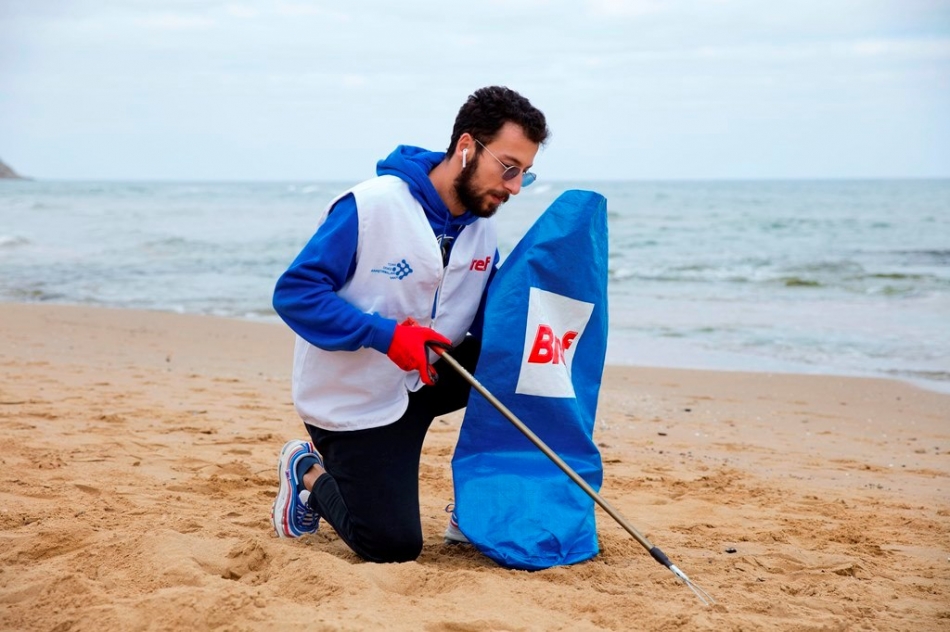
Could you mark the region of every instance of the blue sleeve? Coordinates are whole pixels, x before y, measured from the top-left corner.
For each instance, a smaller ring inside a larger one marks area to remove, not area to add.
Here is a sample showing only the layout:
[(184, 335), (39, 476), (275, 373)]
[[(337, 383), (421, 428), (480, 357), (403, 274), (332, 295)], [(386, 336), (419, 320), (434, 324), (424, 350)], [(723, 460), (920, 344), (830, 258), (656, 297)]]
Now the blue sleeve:
[(273, 297), (273, 308), (293, 331), (314, 346), (331, 351), (354, 351), (367, 346), (386, 354), (390, 345), (397, 321), (377, 315), (363, 312), (339, 296), (337, 292), (352, 276), (355, 270), (358, 233), (358, 220), (356, 202), (352, 195), (347, 195), (336, 203), (327, 218), (290, 266), (277, 281)]

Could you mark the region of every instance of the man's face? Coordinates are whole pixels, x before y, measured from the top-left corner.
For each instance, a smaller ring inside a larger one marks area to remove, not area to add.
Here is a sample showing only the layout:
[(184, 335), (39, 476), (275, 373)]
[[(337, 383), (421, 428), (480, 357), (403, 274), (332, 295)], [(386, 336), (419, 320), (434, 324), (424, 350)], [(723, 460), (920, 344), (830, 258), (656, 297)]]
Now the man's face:
[(487, 152), (476, 143), (472, 143), (473, 157), (457, 176), (454, 183), (455, 192), (459, 200), (466, 209), (480, 217), (491, 217), (497, 210), (511, 195), (515, 195), (520, 191), (522, 179), (520, 175), (508, 181), (501, 178), (506, 166), (515, 166), (524, 171), (530, 168), (538, 150), (538, 145), (529, 140), (524, 134), (520, 126), (509, 122), (504, 125), (494, 139), (485, 145)]

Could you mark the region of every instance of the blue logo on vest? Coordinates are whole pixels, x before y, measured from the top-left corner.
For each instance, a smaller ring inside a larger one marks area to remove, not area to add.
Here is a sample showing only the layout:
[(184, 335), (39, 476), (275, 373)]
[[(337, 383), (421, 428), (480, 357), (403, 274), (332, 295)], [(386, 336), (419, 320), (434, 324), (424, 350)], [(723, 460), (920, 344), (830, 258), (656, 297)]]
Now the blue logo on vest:
[(372, 273), (386, 274), (391, 279), (401, 280), (413, 272), (413, 271), (406, 259), (402, 259), (399, 263), (391, 263), (381, 268), (376, 268), (371, 270)]

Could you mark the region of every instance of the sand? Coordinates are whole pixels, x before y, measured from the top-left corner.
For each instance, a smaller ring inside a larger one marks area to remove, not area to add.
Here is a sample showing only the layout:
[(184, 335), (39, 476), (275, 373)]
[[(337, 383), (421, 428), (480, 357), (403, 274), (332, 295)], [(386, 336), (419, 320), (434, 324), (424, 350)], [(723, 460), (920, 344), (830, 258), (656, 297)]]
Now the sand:
[(532, 573), (501, 568), (469, 547), (441, 543), (452, 493), (450, 461), (462, 414), (436, 419), (427, 441), (420, 476), (425, 547), (419, 561), (394, 566), (362, 563), (325, 524), (318, 533), (295, 541), (276, 538), (268, 514), (277, 487), (276, 454), (287, 439), (306, 436), (290, 402), (291, 332), (281, 325), (174, 314), (31, 304), (0, 304), (0, 630), (35, 630), (317, 630), (950, 630), (950, 397), (891, 380), (609, 367), (605, 375), (595, 435), (606, 465), (603, 496), (718, 602), (708, 608), (600, 509), (597, 514), (602, 554), (589, 562)]

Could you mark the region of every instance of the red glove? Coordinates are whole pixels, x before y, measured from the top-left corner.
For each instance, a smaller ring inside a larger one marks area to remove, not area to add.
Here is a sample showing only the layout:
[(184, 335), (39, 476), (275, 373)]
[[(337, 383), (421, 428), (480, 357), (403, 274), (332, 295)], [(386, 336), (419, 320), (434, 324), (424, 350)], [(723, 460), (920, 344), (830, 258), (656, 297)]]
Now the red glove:
[(432, 329), (420, 326), (411, 317), (396, 326), (393, 338), (387, 355), (397, 366), (406, 371), (418, 370), (423, 383), (430, 386), (434, 385), (438, 378), (437, 373), (428, 361), (428, 354), (427, 343), (434, 343), (448, 348), (452, 345), (449, 340)]

